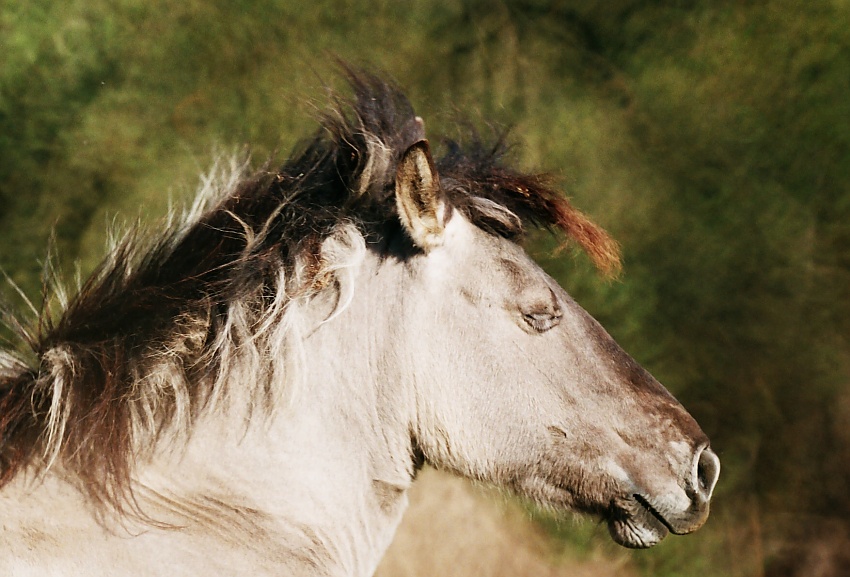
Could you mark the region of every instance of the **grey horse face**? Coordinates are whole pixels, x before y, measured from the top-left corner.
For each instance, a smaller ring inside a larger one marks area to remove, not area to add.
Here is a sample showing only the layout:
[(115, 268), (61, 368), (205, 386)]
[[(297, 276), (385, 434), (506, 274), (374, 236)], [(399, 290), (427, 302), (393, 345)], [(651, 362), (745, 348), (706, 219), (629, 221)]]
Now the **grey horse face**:
[(693, 418), (663, 387), (614, 342), (604, 329), (514, 243), (477, 228), (442, 199), (427, 148), (409, 151), (399, 169), (396, 192), (402, 221), (411, 238), (423, 251), (409, 261), (410, 289), (404, 298), (407, 319), (412, 383), (416, 403), (414, 433), (425, 458), (435, 466), (510, 488), (547, 506), (585, 511), (606, 518), (613, 540), (628, 547), (651, 547), (669, 532), (687, 533), (703, 525), (708, 515), (710, 497), (719, 473), (719, 460), (708, 447), (708, 440)]

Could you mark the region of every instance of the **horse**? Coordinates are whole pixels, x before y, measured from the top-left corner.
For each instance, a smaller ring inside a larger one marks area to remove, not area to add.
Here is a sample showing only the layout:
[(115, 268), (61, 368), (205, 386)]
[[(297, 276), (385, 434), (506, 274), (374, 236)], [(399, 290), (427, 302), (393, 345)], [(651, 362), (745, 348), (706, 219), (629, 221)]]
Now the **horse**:
[(373, 573), (404, 513), (409, 488), (424, 465), (504, 488), (550, 509), (588, 513), (605, 521), (613, 541), (630, 548), (652, 547), (669, 533), (687, 534), (705, 523), (720, 464), (704, 432), (676, 399), (620, 347), (521, 247), (528, 229), (546, 227), (581, 247), (603, 272), (615, 274), (620, 264), (618, 243), (569, 202), (547, 176), (511, 168), (504, 137), (444, 141), (445, 153), (433, 155), (423, 124), (399, 86), (370, 71), (343, 69), (352, 96), (334, 97), (317, 130), (278, 169), (235, 158), (219, 160), (204, 178), (195, 202), (154, 232), (135, 227), (115, 241), (104, 260), (71, 297), (53, 288), (45, 305), (24, 314), (3, 308), (15, 342), (0, 354), (0, 574), (15, 576), (151, 576), (242, 575), (367, 576)]

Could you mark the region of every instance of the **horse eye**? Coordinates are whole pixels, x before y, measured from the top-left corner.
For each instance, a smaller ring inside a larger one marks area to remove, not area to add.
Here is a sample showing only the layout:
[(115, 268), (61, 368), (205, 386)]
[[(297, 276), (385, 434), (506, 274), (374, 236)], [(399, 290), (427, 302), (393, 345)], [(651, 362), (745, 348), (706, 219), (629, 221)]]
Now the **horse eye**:
[(562, 316), (559, 310), (555, 312), (550, 311), (542, 312), (524, 313), (523, 318), (528, 325), (538, 333), (543, 333), (558, 325)]

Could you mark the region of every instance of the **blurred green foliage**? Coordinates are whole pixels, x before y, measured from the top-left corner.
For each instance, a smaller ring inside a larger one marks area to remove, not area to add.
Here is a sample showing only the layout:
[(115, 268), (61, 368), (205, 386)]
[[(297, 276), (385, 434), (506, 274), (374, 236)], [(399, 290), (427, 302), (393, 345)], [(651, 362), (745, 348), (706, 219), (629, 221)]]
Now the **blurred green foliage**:
[[(533, 248), (543, 262), (634, 356), (668, 385), (705, 427), (724, 463), (714, 516), (699, 537), (671, 540), (651, 551), (627, 555), (650, 575), (787, 575), (795, 539), (816, 537), (824, 526), (847, 534), (850, 515), (850, 397), (848, 393), (850, 298), (850, 4), (844, 0), (707, 1), (563, 0), (365, 2), (316, 0), (308, 5), (270, 0), (31, 0), (0, 2), (0, 266), (30, 294), (38, 294), (40, 269), (52, 230), (61, 262), (89, 271), (102, 253), (103, 233), (113, 218), (150, 220), (165, 213), (171, 198), (186, 199), (213, 151), (249, 146), (258, 160), (283, 152), (313, 130), (315, 110), (325, 105), (327, 85), (338, 86), (332, 56), (384, 69), (405, 87), (432, 134), (451, 134), (460, 110), (476, 124), (513, 124), (520, 164), (556, 173), (577, 205), (607, 227), (623, 244), (626, 272), (618, 283), (601, 282), (584, 262), (553, 251), (557, 241), (540, 236)], [(573, 546), (592, 547), (586, 531), (551, 529)]]

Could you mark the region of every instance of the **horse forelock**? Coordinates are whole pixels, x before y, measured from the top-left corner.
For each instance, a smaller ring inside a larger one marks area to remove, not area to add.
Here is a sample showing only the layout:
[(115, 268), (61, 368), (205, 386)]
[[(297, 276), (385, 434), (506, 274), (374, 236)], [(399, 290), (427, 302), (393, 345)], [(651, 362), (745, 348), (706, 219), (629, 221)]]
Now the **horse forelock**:
[[(121, 239), (55, 321), (46, 311), (32, 322), (33, 329), (16, 328), (39, 359), (35, 367), (6, 352), (0, 355), (0, 485), (30, 466), (43, 473), (55, 463), (74, 476), (93, 501), (122, 511), (132, 502), (131, 469), (151, 440), (185, 436), (202, 410), (212, 410), (250, 398), (250, 405), (274, 409), (296, 388), (307, 363), (298, 346), (306, 331), (303, 311), (311, 297), (324, 290), (338, 290), (337, 313), (353, 296), (353, 276), (373, 240), (400, 228), (393, 196), (396, 166), (407, 148), (424, 138), (422, 123), (399, 88), (371, 74), (346, 70), (355, 97), (349, 104), (341, 100), (323, 119), (322, 130), (278, 170), (250, 170), (247, 161), (236, 157), (219, 161), (205, 177), (194, 204), (150, 241), (137, 227)], [(473, 223), (494, 234), (516, 239), (530, 224), (559, 228), (581, 245), (601, 268), (611, 270), (618, 264), (616, 244), (556, 191), (546, 176), (524, 174), (506, 166), (501, 137), (491, 146), (474, 137), (469, 145), (450, 144), (436, 165), (448, 201)], [(252, 383), (247, 389), (228, 385)]]
[(462, 146), (450, 141), (448, 153), (437, 162), (437, 169), (447, 186), (450, 199), (471, 221), (489, 232), (511, 239), (520, 239), (528, 226), (542, 226), (561, 232), (567, 241), (575, 242), (586, 252), (596, 266), (607, 275), (615, 276), (620, 268), (619, 246), (605, 231), (572, 205), (555, 185), (554, 178), (547, 174), (525, 173), (511, 168), (505, 159), (509, 151), (504, 134), (498, 135), (494, 144), (486, 143), (474, 132), (468, 145)]

